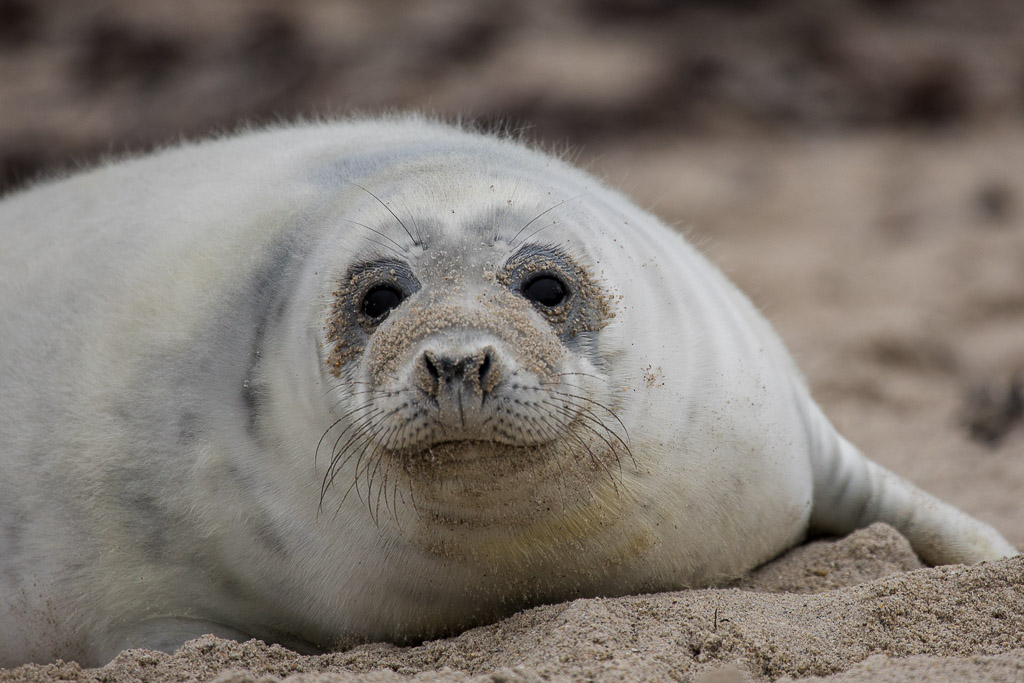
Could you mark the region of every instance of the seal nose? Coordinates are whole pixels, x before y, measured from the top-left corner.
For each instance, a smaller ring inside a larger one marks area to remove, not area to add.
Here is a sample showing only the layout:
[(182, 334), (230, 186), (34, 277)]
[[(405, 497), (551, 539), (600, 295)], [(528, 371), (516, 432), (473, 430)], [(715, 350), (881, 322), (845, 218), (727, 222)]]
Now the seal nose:
[(489, 345), (479, 349), (472, 353), (448, 353), (432, 350), (425, 350), (420, 357), (418, 370), (416, 374), (417, 385), (428, 394), (435, 397), (449, 392), (460, 391), (462, 387), (469, 387), (476, 396), (482, 397), (490, 392), (500, 381), (500, 373), (496, 359), (497, 351)]

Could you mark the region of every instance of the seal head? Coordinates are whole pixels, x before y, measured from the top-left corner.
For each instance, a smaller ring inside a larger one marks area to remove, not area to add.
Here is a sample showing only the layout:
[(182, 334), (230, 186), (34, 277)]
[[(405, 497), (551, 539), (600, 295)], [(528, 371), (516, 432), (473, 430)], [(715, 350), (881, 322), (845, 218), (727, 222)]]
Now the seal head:
[(573, 518), (575, 525), (615, 527), (628, 492), (622, 473), (623, 459), (633, 464), (628, 432), (616, 413), (620, 400), (607, 390), (609, 379), (601, 342), (602, 330), (615, 318), (614, 289), (602, 280), (587, 246), (564, 239), (542, 239), (543, 231), (558, 224), (541, 220), (559, 202), (525, 210), (506, 201), (501, 208), (499, 190), (492, 184), (478, 190), (495, 204), (489, 212), (480, 210), (481, 200), (468, 196), (431, 222), (421, 214), (398, 217), (409, 200), (401, 194), (389, 201), (360, 186), (370, 215), (349, 219), (385, 247), (350, 262), (333, 293), (323, 349), (334, 401), (345, 408), (323, 438), (317, 453), (328, 463), (321, 488), (325, 514), (354, 496), (364, 502), (378, 524), (396, 524), (396, 532), (419, 548), (441, 558), (476, 563), (537, 563), (535, 568), (560, 563), (568, 533), (558, 530), (558, 520)]

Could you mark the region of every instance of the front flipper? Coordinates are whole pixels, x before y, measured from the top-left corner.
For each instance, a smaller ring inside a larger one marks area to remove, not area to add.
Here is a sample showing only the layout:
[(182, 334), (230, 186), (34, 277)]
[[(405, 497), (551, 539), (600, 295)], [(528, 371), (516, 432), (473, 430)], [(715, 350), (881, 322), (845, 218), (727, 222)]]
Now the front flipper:
[(943, 502), (868, 459), (835, 431), (824, 417), (818, 413), (823, 425), (819, 431), (818, 450), (812, 459), (814, 486), (811, 529), (841, 536), (877, 521), (887, 522), (903, 534), (923, 561), (931, 565), (966, 563), (970, 564), (1018, 555), (1018, 551), (992, 527)]

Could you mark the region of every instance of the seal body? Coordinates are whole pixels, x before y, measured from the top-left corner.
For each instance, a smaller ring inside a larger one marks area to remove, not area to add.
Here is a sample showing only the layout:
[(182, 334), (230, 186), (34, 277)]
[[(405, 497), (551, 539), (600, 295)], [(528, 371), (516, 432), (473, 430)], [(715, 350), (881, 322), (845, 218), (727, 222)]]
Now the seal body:
[(206, 632), (238, 639), (256, 637), (310, 652), (377, 638), (405, 642), (448, 634), (543, 602), (710, 585), (734, 578), (800, 541), (810, 529), (840, 534), (881, 519), (899, 528), (930, 563), (975, 562), (1016, 553), (997, 533), (866, 460), (826, 421), (775, 334), (745, 298), (680, 236), (612, 190), (556, 159), (510, 141), (411, 118), (282, 128), (208, 141), (102, 167), (17, 194), (0, 204), (0, 576), (0, 666), (62, 658), (98, 665), (128, 646), (171, 649)]

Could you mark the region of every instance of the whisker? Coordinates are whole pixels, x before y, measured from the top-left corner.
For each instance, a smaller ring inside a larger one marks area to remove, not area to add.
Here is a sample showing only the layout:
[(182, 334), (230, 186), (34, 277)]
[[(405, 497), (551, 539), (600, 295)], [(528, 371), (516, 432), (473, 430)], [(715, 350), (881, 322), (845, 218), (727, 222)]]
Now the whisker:
[(518, 191), (521, 179), (517, 179), (510, 194), (504, 209), (504, 214), (501, 226), (494, 232), (492, 240), (493, 242), (497, 242), (501, 233), (504, 232), (509, 217), (514, 207), (513, 202)]
[(524, 225), (519, 230), (508, 242), (510, 246), (514, 245), (516, 240), (522, 232), (526, 230), (529, 226), (548, 213), (568, 202), (582, 197), (590, 193), (582, 193), (580, 194), (561, 201), (542, 212), (529, 221)]
[[(578, 410), (574, 415), (589, 420), (613, 436), (617, 436), (613, 432), (606, 427), (600, 420), (591, 415), (587, 415), (585, 409), (577, 406)], [(541, 399), (541, 403), (557, 411), (562, 411), (567, 410), (564, 406), (560, 405), (556, 402), (549, 399)], [(614, 451), (613, 442), (598, 432), (591, 426), (593, 433), (604, 441), (610, 450)], [(581, 426), (585, 426), (581, 422)], [(621, 439), (618, 439), (621, 444)]]
[[(336, 458), (338, 462), (331, 477), (331, 483), (340, 469), (351, 459), (353, 454), (350, 449), (352, 440), (358, 436), (364, 437), (364, 444), (358, 451), (355, 461), (352, 482), (346, 490), (339, 505), (339, 511), (350, 492), (354, 489), (361, 502), (365, 503), (375, 524), (379, 524), (379, 501), (375, 507), (373, 500), (373, 484), (380, 469), (381, 462), (385, 459), (385, 448), (378, 444), (389, 439), (397, 427), (388, 423), (389, 419), (402, 410), (403, 406), (399, 406), (389, 411), (379, 410), (365, 418), (361, 426), (365, 428), (371, 419), (380, 419), (370, 430), (362, 429), (346, 442)], [(365, 501), (358, 483), (365, 477), (366, 484), (366, 496)]]
[(414, 246), (421, 246), (422, 241), (415, 238), (412, 233), (405, 224), (389, 206), (385, 203), (376, 195), (374, 193), (358, 184), (353, 182), (352, 184), (367, 193), (372, 197), (392, 215), (405, 231), (412, 241)]
[[(357, 416), (362, 411), (372, 407), (372, 404), (367, 404), (347, 410), (325, 430), (318, 443), (314, 453), (314, 472), (317, 469), (318, 455), (324, 440), (327, 436), (337, 425), (343, 421)], [(332, 455), (337, 447), (337, 444), (352, 424), (352, 422), (344, 428), (332, 448)]]
[[(374, 411), (351, 422), (341, 433), (332, 448), (332, 458), (321, 487), (321, 507), (327, 491), (332, 486), (339, 471), (352, 456), (350, 448), (355, 439), (365, 435), (363, 431), (368, 421), (380, 415), (384, 411), (376, 407)], [(356, 429), (342, 448), (338, 450), (338, 446), (347, 431), (352, 428)]]
[[(522, 417), (538, 427), (547, 426), (548, 430), (551, 435), (549, 438), (553, 441), (557, 439), (560, 435), (551, 427), (546, 425), (546, 421), (526, 415)], [(568, 489), (568, 484), (565, 473), (560, 458), (555, 457), (554, 460), (559, 473), (559, 481), (563, 492)], [(520, 404), (527, 408), (533, 408), (539, 410), (539, 406), (532, 404)], [(562, 511), (565, 511), (566, 500), (563, 496), (562, 501)], [(549, 416), (545, 413), (540, 413), (544, 418)], [(540, 431), (545, 431), (541, 428)]]
[[(561, 392), (552, 390), (551, 393), (558, 396), (584, 401), (588, 404), (596, 406), (602, 409), (610, 415), (619, 425), (622, 429), (627, 442), (629, 439), (628, 429), (614, 411), (601, 403), (588, 397), (566, 392)], [(629, 448), (628, 444), (624, 442), (622, 446)]]
[[(600, 381), (606, 384), (609, 382), (609, 378), (589, 373), (574, 371), (567, 372), (555, 373), (555, 377), (580, 376), (589, 377)], [(558, 385), (562, 382), (539, 382), (543, 385)]]
[[(339, 218), (339, 220), (353, 224), (364, 228), (376, 234), (392, 243), (395, 248), (388, 247), (398, 255), (403, 256), (407, 253), (407, 249), (402, 245), (381, 231), (362, 223), (348, 219), (343, 218)], [(380, 246), (388, 246), (382, 244)]]
[[(602, 458), (596, 455), (589, 444), (573, 431), (567, 431), (583, 449), (589, 457), (590, 461), (603, 469), (609, 478), (617, 497), (621, 496), (618, 483), (622, 480), (622, 473), (621, 460), (613, 444), (606, 439), (593, 427), (585, 423), (579, 423), (580, 427), (605, 442), (608, 447), (608, 451), (614, 458), (618, 471), (617, 479)], [(571, 419), (575, 418), (575, 414), (562, 406), (544, 401), (546, 405), (553, 407), (556, 412), (562, 414)], [(600, 425), (605, 429), (604, 425)]]
[[(370, 464), (366, 464), (365, 469), (367, 476), (367, 497), (364, 501), (359, 488), (360, 475), (364, 459), (369, 451), (372, 460), (372, 454), (376, 453), (378, 462), (380, 458), (379, 448), (374, 445), (373, 441), (385, 427), (382, 421), (370, 432), (364, 435), (366, 439), (356, 458), (352, 480), (341, 500), (335, 514), (335, 518), (339, 513), (349, 495), (354, 489), (359, 500), (365, 504), (376, 525), (377, 521), (373, 516), (373, 511), (370, 498), (372, 494), (372, 487), (369, 468)], [(351, 458), (351, 454), (345, 457), (346, 462)]]

